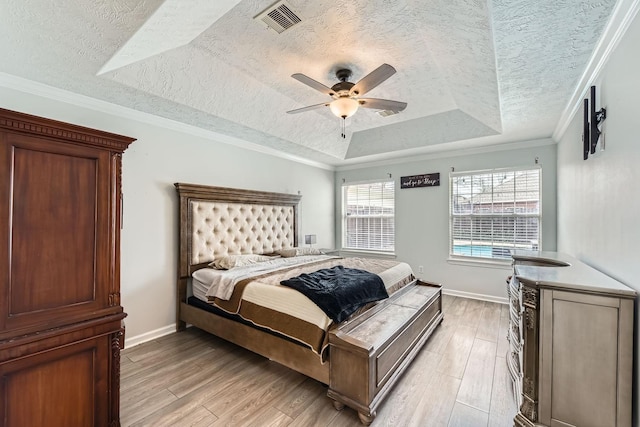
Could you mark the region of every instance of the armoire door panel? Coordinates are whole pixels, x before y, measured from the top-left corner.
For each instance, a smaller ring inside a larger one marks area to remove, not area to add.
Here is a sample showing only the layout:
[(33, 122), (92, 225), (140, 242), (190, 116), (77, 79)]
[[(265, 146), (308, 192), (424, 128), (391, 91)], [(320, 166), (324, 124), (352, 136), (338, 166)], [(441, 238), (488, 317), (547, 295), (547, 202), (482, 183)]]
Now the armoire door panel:
[[(12, 218), (12, 246), (10, 315), (43, 310), (93, 300), (95, 296), (96, 224), (96, 175), (98, 167), (96, 159), (69, 156), (16, 148), (14, 154), (13, 193), (22, 195), (13, 201)], [(65, 288), (65, 293), (59, 291), (61, 283)]]
[(110, 157), (108, 152), (92, 148), (49, 142), (43, 147), (42, 138), (24, 137), (14, 141), (10, 135), (7, 154), (10, 209), (8, 276), (5, 291), (6, 302), (1, 308), (6, 329), (18, 329), (40, 324), (64, 324), (67, 317), (72, 321), (79, 313), (96, 312), (109, 306), (108, 290), (111, 272), (111, 260), (109, 228), (109, 189)]
[(99, 337), (94, 339), (29, 357), (1, 366), (3, 388), (0, 413), (5, 427), (39, 426), (56, 427), (105, 425), (107, 416), (106, 395), (108, 376), (106, 369), (108, 363), (102, 359), (109, 353), (109, 337)]

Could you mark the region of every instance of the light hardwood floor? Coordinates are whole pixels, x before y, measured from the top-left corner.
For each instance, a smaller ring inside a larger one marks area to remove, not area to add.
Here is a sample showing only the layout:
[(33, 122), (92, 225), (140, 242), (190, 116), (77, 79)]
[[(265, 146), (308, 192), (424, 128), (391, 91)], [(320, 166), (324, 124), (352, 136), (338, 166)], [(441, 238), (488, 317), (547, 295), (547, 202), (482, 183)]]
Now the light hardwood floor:
[[(121, 357), (121, 426), (306, 426), (361, 426), (355, 411), (348, 408), (336, 412), (326, 394), (326, 387), (320, 383), (195, 328), (166, 336), (123, 351)], [(372, 426), (440, 426), (489, 427), (512, 426), (516, 410), (511, 391), (505, 359), (507, 344), (508, 306), (445, 295), (443, 301), (444, 320), (380, 407)]]

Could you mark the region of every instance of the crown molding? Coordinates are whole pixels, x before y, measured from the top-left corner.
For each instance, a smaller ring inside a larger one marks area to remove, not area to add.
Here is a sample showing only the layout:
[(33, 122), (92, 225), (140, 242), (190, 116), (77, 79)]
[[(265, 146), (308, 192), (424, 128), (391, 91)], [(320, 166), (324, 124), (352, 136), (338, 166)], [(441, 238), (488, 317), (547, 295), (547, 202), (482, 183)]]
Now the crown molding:
[(285, 153), (278, 150), (216, 132), (137, 110), (51, 86), (6, 73), (0, 72), (0, 86), (9, 89), (65, 103), (82, 108), (116, 116), (127, 120), (131, 120), (155, 126), (230, 145), (322, 169), (334, 171), (334, 166)]
[(569, 102), (565, 108), (551, 137), (557, 142), (561, 139), (569, 126), (573, 118), (582, 106), (583, 99), (587, 96), (589, 89), (593, 82), (597, 80), (613, 52), (628, 29), (640, 8), (640, 0), (618, 0), (615, 5), (612, 14), (584, 72), (581, 77), (577, 86)]
[(445, 150), (427, 154), (401, 157), (385, 160), (339, 166), (335, 167), (337, 172), (398, 164), (405, 164), (409, 162), (415, 162), (446, 158), (475, 155), (503, 151), (515, 150), (554, 145), (557, 143), (549, 137), (542, 139), (530, 140), (507, 143), (503, 143), (485, 146), (465, 148), (453, 150)]

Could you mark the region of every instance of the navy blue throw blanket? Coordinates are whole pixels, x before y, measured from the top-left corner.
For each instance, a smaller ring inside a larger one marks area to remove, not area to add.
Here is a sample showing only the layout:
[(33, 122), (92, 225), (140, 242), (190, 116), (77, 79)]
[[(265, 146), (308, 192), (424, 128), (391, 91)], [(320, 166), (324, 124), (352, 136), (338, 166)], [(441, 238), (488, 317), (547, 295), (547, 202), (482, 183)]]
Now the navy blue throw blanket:
[(297, 290), (314, 302), (320, 308), (335, 322), (339, 323), (355, 312), (360, 307), (370, 302), (388, 298), (388, 294), (381, 278), (377, 275), (363, 270), (348, 268), (340, 265), (332, 268), (319, 270), (315, 272), (298, 276), (281, 282), (281, 284)]

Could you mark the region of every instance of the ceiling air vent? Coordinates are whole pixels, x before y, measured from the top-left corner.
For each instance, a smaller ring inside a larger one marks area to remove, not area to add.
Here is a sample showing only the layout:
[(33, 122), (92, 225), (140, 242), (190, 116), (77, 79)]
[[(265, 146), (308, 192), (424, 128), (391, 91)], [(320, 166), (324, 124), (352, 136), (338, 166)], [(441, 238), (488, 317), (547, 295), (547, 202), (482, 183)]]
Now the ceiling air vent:
[(400, 113), (398, 111), (388, 110), (380, 110), (382, 111), (377, 111), (377, 114), (383, 117), (386, 117)]
[(281, 33), (290, 28), (301, 21), (301, 18), (294, 13), (292, 7), (287, 2), (282, 0), (275, 3), (259, 14), (253, 19), (262, 22), (278, 33)]

